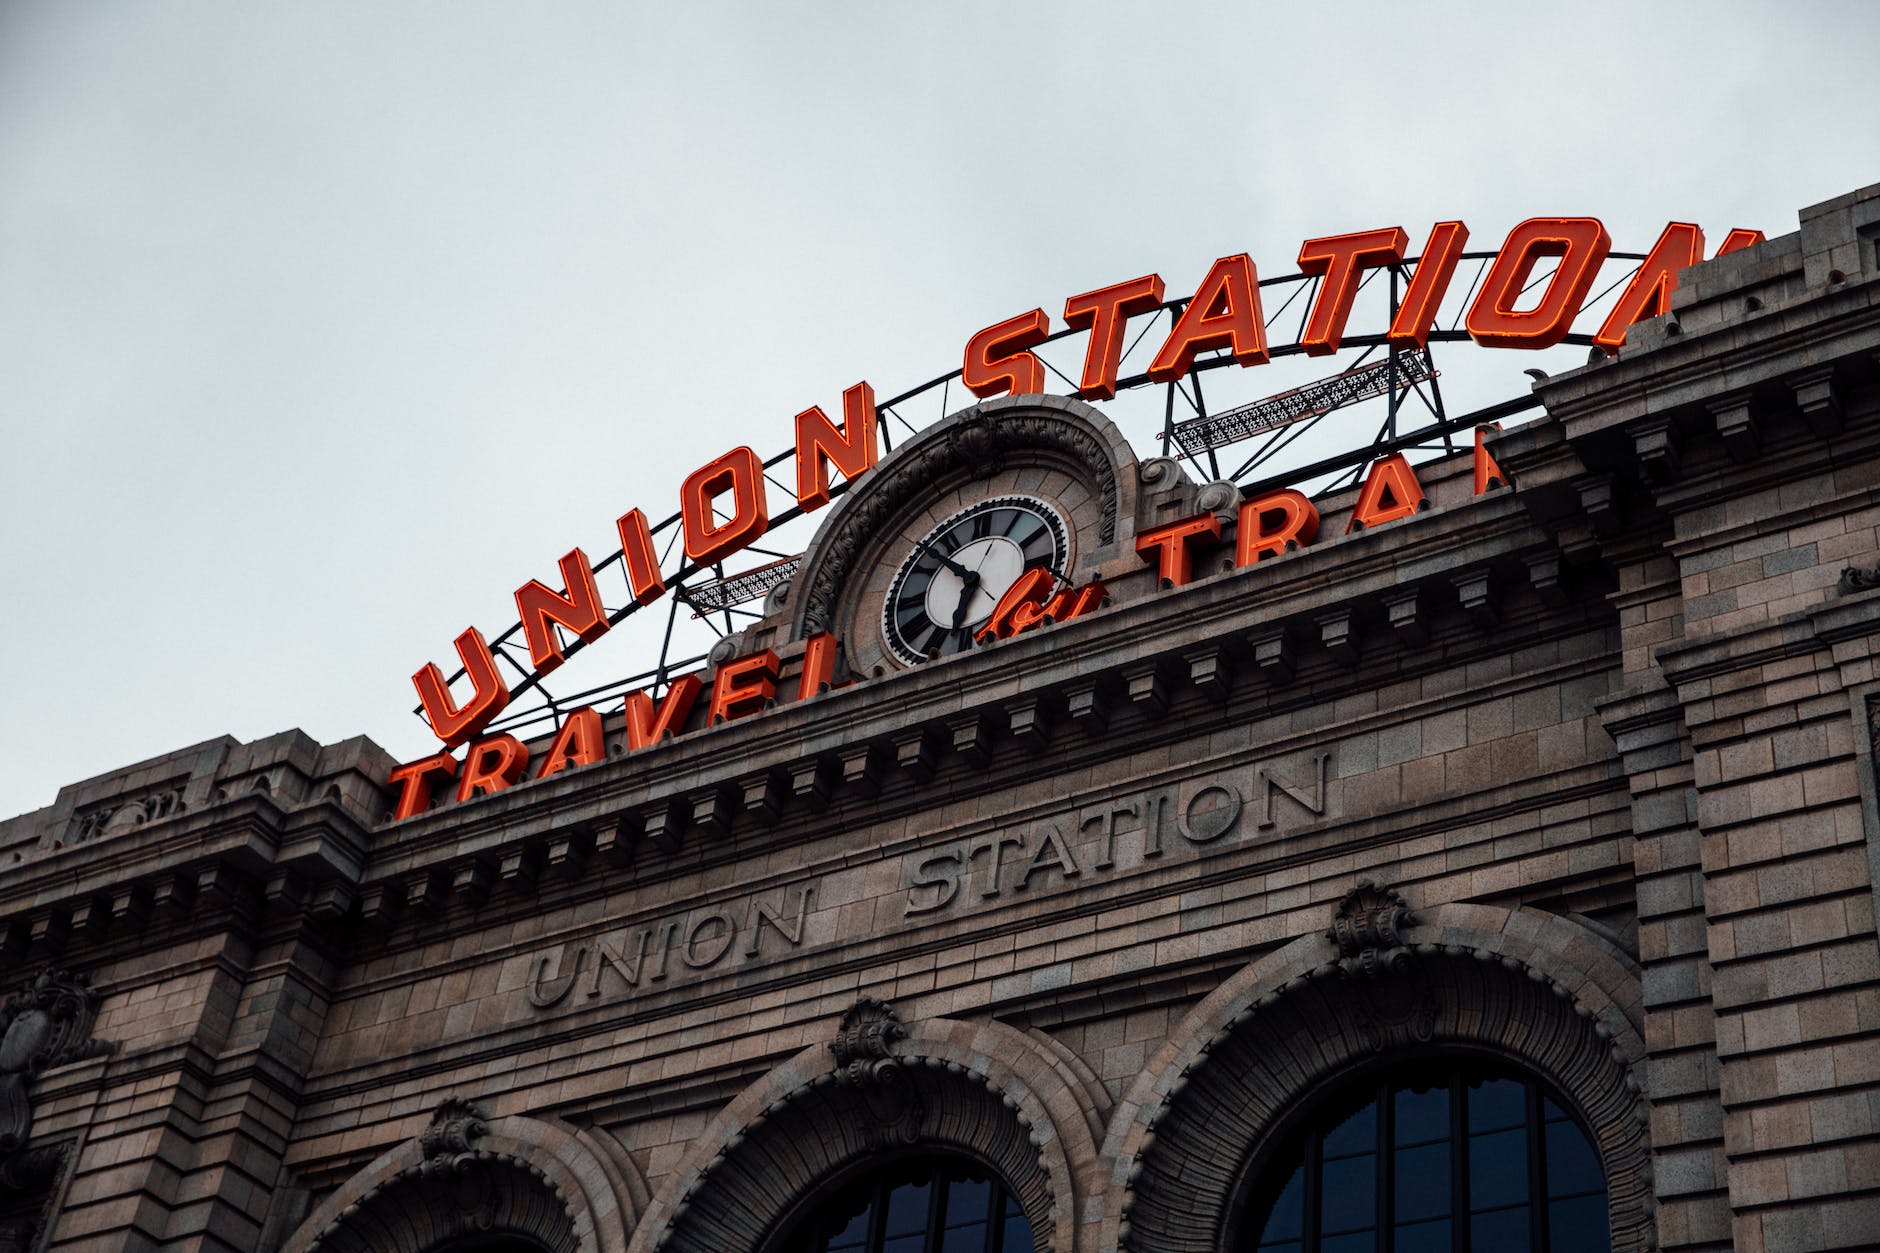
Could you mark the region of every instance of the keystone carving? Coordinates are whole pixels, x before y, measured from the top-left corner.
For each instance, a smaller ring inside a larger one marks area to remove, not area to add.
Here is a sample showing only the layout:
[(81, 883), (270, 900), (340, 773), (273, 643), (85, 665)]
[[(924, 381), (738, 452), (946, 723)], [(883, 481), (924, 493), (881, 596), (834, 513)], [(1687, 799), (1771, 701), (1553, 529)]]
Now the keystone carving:
[(1395, 890), (1363, 880), (1341, 901), (1327, 934), (1338, 950), (1337, 969), (1344, 978), (1358, 985), (1363, 1010), (1359, 1021), (1373, 1050), (1408, 1040), (1424, 1043), (1430, 1040), (1438, 1006), (1421, 963), (1406, 935), (1417, 920)]
[(863, 997), (845, 1013), (830, 1047), (835, 1059), (837, 1083), (857, 1089), (877, 1122), (897, 1138), (911, 1144), (917, 1137), (924, 1111), (906, 1065), (893, 1054), (894, 1046), (908, 1035), (893, 1007), (875, 998)]
[(1360, 882), (1340, 903), (1328, 935), (1338, 948), (1340, 968), (1347, 977), (1374, 979), (1405, 972), (1412, 956), (1402, 932), (1415, 922), (1414, 916), (1395, 891), (1366, 880)]
[(430, 1125), (419, 1138), (424, 1160), (419, 1172), (426, 1175), (444, 1172), (460, 1175), (467, 1174), (476, 1157), (475, 1141), (490, 1132), (487, 1115), (471, 1101), (450, 1097), (439, 1106)]

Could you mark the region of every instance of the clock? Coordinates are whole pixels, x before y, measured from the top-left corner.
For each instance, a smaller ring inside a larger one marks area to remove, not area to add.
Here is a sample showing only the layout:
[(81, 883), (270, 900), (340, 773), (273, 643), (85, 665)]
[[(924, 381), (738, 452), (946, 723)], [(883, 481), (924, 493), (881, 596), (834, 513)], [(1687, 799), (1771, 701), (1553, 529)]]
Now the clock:
[(1050, 505), (1033, 497), (1012, 495), (982, 501), (947, 518), (911, 547), (883, 602), (883, 636), (893, 654), (908, 664), (964, 651), (971, 645), (974, 632), (986, 623), (1002, 595), (1027, 570), (1042, 566), (1064, 578), (1069, 557), (1068, 531), (1061, 515)]

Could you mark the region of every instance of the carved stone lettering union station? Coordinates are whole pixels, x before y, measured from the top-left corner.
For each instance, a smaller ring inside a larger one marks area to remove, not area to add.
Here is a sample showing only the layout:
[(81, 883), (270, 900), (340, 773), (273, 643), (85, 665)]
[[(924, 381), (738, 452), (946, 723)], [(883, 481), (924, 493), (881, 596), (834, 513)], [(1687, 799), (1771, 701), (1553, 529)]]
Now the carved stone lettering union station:
[(960, 904), (995, 900), (1008, 892), (1037, 894), (1066, 883), (1130, 872), (1174, 852), (1178, 860), (1277, 828), (1282, 799), (1307, 819), (1326, 815), (1328, 752), (1310, 757), (1311, 782), (1301, 789), (1286, 782), (1268, 765), (1255, 766), (1245, 777), (1229, 776), (1151, 790), (909, 854), (904, 864), (909, 884), (904, 912), (909, 918)]

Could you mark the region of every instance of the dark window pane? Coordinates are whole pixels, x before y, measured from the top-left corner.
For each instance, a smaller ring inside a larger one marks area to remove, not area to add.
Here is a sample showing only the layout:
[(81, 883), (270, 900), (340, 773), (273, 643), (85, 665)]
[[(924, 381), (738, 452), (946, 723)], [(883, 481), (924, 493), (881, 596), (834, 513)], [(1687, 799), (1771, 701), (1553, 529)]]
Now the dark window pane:
[(1447, 1216), (1450, 1207), (1449, 1146), (1446, 1142), (1399, 1150), (1395, 1152), (1394, 1219), (1400, 1223)]
[(1552, 1253), (1609, 1253), (1610, 1247), (1608, 1202), (1603, 1189), (1599, 1194), (1575, 1199), (1550, 1203), (1548, 1213)]
[(1321, 1253), (1374, 1253), (1376, 1247), (1374, 1234), (1368, 1232), (1323, 1238), (1320, 1243)]
[(1446, 1138), (1449, 1132), (1450, 1091), (1445, 1085), (1422, 1091), (1400, 1089), (1394, 1093), (1394, 1140), (1397, 1145), (1419, 1144)]
[(952, 1178), (948, 1185), (945, 1210), (945, 1222), (950, 1225), (989, 1218), (993, 1187), (990, 1180), (982, 1177)]
[(1547, 1121), (1555, 1121), (1569, 1117), (1566, 1111), (1559, 1106), (1551, 1099), (1543, 1099), (1543, 1118)]
[(1258, 1245), (1258, 1253), (1301, 1253), (1301, 1244), (1296, 1241), (1282, 1243), (1264, 1244)]
[(1527, 1207), (1521, 1206), (1515, 1208), (1474, 1215), (1471, 1219), (1472, 1247), (1480, 1253), (1527, 1253), (1530, 1247), (1529, 1219)]
[(1394, 1230), (1394, 1253), (1451, 1253), (1450, 1223), (1446, 1218), (1435, 1221), (1401, 1225)]
[(1032, 1233), (1028, 1220), (1022, 1214), (1005, 1219), (1002, 1238), (1002, 1253), (1032, 1253), (1034, 1246)]
[[(829, 1228), (834, 1228), (841, 1223), (840, 1230), (827, 1243), (826, 1248), (832, 1251), (859, 1248), (866, 1241), (874, 1209), (868, 1201), (867, 1193), (859, 1197), (854, 1197), (846, 1207), (839, 1202), (831, 1208)], [(852, 1213), (851, 1217), (845, 1223), (843, 1216)], [(853, 1207), (859, 1204), (859, 1210)]]
[(1572, 1196), (1604, 1190), (1605, 1183), (1601, 1166), (1593, 1146), (1577, 1124), (1568, 1121), (1551, 1123), (1546, 1126), (1547, 1184), (1549, 1196)]
[(1469, 1206), (1472, 1211), (1526, 1201), (1528, 1179), (1527, 1138), (1524, 1127), (1512, 1130), (1471, 1137), (1469, 1148)]
[(1327, 1233), (1350, 1232), (1372, 1228), (1375, 1223), (1375, 1189), (1377, 1169), (1375, 1154), (1327, 1162), (1323, 1164), (1320, 1213), (1321, 1229)]
[(941, 1247), (942, 1253), (986, 1253), (990, 1248), (990, 1230), (986, 1222), (978, 1222), (946, 1230)]
[(883, 1234), (890, 1237), (924, 1233), (928, 1225), (930, 1181), (924, 1180), (917, 1183), (904, 1183), (892, 1189), (887, 1200), (887, 1218)]
[(1017, 1216), (1023, 1213), (1020, 1201), (1014, 1193), (1006, 1192), (1004, 1201), (1003, 1214), (1007, 1217)]
[(1260, 1238), (1264, 1242), (1280, 1241), (1297, 1239), (1302, 1235), (1304, 1167), (1296, 1167), (1284, 1187), (1274, 1201)]
[(923, 1232), (886, 1239), (882, 1246), (882, 1253), (925, 1253), (926, 1234)]
[(1376, 1147), (1376, 1102), (1372, 1101), (1354, 1112), (1336, 1127), (1325, 1135), (1323, 1142), (1323, 1154), (1327, 1159), (1356, 1153), (1373, 1151)]
[(1523, 1125), (1526, 1115), (1526, 1085), (1514, 1079), (1491, 1079), (1473, 1083), (1468, 1093), (1468, 1129), (1473, 1133)]

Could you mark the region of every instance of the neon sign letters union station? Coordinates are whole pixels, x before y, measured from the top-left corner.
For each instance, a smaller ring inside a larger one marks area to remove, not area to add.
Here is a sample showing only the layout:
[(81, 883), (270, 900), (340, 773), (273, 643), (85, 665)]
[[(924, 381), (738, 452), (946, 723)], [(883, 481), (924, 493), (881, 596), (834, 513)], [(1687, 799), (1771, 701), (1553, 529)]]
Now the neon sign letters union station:
[(774, 456), (739, 447), (680, 479), (676, 502), (608, 502), (620, 548), (517, 571), (516, 620), (468, 629), (416, 670), (417, 708), (438, 751), (403, 763), (367, 739), (217, 738), (62, 787), (49, 807), (0, 822), (0, 1253), (164, 1249), (331, 1253), (1256, 1253), (1872, 1249), (1880, 1239), (1880, 948), (1874, 927), (1880, 798), (1880, 186), (1807, 207), (1787, 234), (1673, 225), (1624, 253), (1590, 217), (1533, 218), (1476, 251), (1460, 222), (1307, 240), (1294, 269), (1225, 256), (1175, 297), (1155, 274), (1109, 284), (968, 335), (958, 367), (895, 394), (858, 383), (800, 411)]

